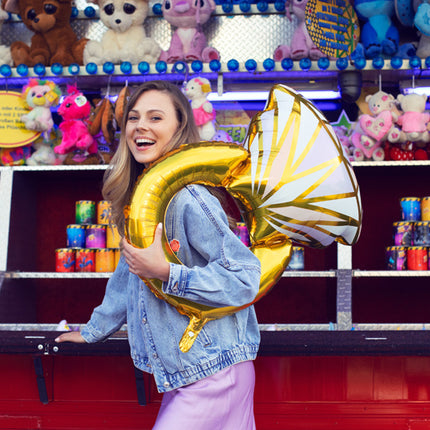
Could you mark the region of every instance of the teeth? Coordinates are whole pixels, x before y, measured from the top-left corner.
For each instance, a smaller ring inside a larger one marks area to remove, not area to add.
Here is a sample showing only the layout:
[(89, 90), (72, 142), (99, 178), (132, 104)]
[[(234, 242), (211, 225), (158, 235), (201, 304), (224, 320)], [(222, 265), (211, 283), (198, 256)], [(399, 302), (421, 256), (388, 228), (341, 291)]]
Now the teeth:
[(147, 145), (151, 145), (155, 143), (155, 141), (147, 139), (136, 139), (136, 144), (139, 146)]

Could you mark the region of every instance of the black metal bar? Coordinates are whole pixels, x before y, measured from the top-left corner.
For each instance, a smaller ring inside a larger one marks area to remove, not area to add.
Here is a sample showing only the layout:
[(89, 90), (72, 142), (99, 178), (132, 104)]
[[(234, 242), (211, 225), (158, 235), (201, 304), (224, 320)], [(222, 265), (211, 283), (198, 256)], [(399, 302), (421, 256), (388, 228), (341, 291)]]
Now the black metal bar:
[(35, 370), (39, 395), (40, 401), (45, 405), (49, 403), (46, 385), (43, 369), (42, 361), (40, 356), (35, 356), (37, 357), (33, 357), (34, 366)]
[(134, 369), (135, 373), (135, 378), (137, 394), (138, 402), (139, 405), (143, 406), (147, 405), (147, 398), (145, 388), (145, 382), (143, 376), (143, 372), (139, 369), (135, 367)]

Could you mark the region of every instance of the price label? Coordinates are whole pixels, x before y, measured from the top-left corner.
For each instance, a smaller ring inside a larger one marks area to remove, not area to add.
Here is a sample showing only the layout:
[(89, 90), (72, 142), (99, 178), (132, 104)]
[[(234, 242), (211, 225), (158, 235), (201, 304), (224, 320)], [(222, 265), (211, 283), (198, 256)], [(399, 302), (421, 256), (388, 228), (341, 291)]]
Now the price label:
[(313, 42), (323, 53), (330, 57), (336, 58), (347, 57), (355, 50), (360, 36), (360, 29), (357, 16), (351, 4), (346, 0), (308, 0), (305, 15), (306, 28)]
[(0, 92), (0, 147), (7, 148), (13, 148), (28, 145), (40, 136), (40, 132), (26, 129), (24, 124), (21, 120), (22, 115), (27, 114), (29, 110), (25, 108), (23, 100), (20, 93), (8, 91), (10, 92)]

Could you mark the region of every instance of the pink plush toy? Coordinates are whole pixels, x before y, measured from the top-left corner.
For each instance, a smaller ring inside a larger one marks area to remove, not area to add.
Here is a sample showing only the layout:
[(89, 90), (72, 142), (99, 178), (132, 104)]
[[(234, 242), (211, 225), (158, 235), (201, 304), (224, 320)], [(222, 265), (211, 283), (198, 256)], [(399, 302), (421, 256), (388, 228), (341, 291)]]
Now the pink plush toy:
[(216, 6), (214, 0), (163, 0), (162, 7), (163, 17), (173, 26), (177, 27), (173, 34), (169, 49), (161, 53), (160, 60), (172, 63), (182, 60), (189, 61), (199, 60), (205, 62), (220, 58), (219, 52), (215, 49), (207, 46), (207, 41), (202, 29), (202, 25), (206, 23), (209, 19)]
[(290, 22), (292, 21), (290, 9), (297, 19), (298, 23), (293, 35), (290, 46), (285, 45), (281, 45), (275, 50), (274, 55), (275, 61), (280, 61), (285, 58), (290, 58), (294, 60), (299, 60), (305, 58), (309, 58), (312, 60), (316, 60), (327, 56), (319, 50), (312, 40), (306, 28), (305, 15), (307, 0), (286, 0), (285, 11), (286, 11), (286, 15)]
[(425, 147), (430, 140), (430, 135), (428, 131), (428, 127), (430, 122), (430, 114), (425, 111), (426, 107), (427, 95), (421, 95), (412, 93), (414, 94), (403, 95), (401, 94), (397, 95), (397, 100), (403, 112), (397, 120), (396, 125), (388, 136), (388, 140), (393, 143), (415, 142), (420, 147)]
[(68, 94), (59, 107), (58, 112), (64, 120), (59, 126), (63, 134), (61, 144), (55, 148), (55, 152), (59, 154), (64, 154), (72, 151), (76, 149), (93, 154), (97, 152), (97, 143), (89, 132), (85, 120), (89, 117), (91, 109), (91, 105), (84, 95), (78, 90), (76, 86), (68, 85), (67, 90)]

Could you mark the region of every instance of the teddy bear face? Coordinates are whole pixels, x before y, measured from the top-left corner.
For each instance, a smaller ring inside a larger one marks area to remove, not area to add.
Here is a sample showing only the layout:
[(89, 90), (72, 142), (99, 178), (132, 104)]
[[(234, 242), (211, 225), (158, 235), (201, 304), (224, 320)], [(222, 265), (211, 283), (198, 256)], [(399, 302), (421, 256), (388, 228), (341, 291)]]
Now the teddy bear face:
[(88, 117), (90, 113), (91, 109), (91, 105), (87, 99), (83, 94), (78, 92), (67, 96), (65, 98), (58, 109), (58, 113), (61, 115), (64, 120), (77, 119), (83, 119)]
[(394, 97), (390, 94), (388, 94), (382, 91), (378, 91), (378, 92), (372, 95), (367, 96), (365, 100), (368, 104), (369, 109), (372, 115), (377, 115), (384, 111), (391, 111), (394, 105)]
[(403, 112), (424, 112), (426, 105), (427, 97), (425, 94), (421, 95), (417, 94), (412, 94), (404, 95), (400, 94), (397, 98), (400, 104), (401, 108)]
[(198, 23), (203, 24), (207, 22), (215, 8), (215, 4), (213, 0), (164, 0), (162, 4), (162, 13), (164, 18), (172, 25), (181, 28), (196, 28)]
[(31, 2), (21, 1), (19, 3), (19, 13), (25, 25), (31, 30), (37, 33), (45, 33), (63, 23), (65, 24), (69, 22), (71, 14), (71, 1), (61, 2), (61, 3), (55, 0), (36, 0)]
[(190, 100), (200, 98), (206, 98), (206, 93), (210, 92), (211, 88), (210, 87), (210, 82), (205, 78), (192, 78), (187, 84), (185, 90), (186, 95)]
[(127, 31), (130, 27), (143, 24), (148, 14), (148, 4), (146, 1), (138, 0), (103, 0), (99, 2), (100, 10), (100, 18), (105, 25), (116, 32), (121, 33)]

